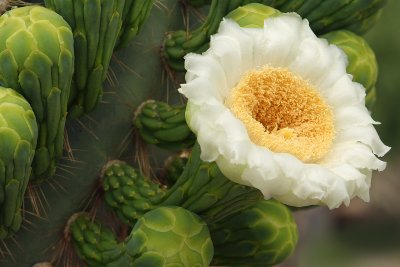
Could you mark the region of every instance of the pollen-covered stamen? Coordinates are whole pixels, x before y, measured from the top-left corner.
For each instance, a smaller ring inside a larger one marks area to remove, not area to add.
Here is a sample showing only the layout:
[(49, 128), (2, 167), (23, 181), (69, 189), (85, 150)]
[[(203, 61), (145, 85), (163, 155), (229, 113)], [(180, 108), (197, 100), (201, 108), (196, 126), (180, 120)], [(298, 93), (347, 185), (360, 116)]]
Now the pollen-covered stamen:
[(266, 147), (275, 152), (290, 153), (305, 162), (315, 162), (322, 158), (330, 149), (335, 133), (332, 111), (312, 85), (302, 78), (282, 68), (265, 67), (259, 70), (254, 70), (244, 75), (228, 97), (225, 103), (231, 110), (246, 126), (250, 139), (258, 145)]

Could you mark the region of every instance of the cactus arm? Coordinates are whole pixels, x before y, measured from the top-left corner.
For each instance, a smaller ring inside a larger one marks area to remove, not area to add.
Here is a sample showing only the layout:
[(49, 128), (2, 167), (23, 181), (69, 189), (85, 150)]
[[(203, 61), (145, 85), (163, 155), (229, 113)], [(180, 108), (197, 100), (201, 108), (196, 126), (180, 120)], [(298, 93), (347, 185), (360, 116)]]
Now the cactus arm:
[(120, 32), (118, 38), (116, 45), (116, 49), (119, 49), (128, 46), (132, 40), (138, 33), (142, 27), (144, 23), (150, 14), (155, 0), (130, 0), (126, 1), (123, 12), (123, 24)]
[(68, 4), (63, 0), (47, 0), (45, 3), (46, 7), (52, 9), (58, 13), (71, 25), (74, 36), (74, 49), (76, 54), (75, 69), (69, 102), (69, 116), (75, 118), (80, 116), (93, 110), (101, 100), (103, 92), (103, 82), (105, 81), (108, 68), (117, 38), (122, 26), (122, 14), (125, 2), (124, 0), (118, 0), (102, 1), (98, 0), (82, 1), (75, 1)]

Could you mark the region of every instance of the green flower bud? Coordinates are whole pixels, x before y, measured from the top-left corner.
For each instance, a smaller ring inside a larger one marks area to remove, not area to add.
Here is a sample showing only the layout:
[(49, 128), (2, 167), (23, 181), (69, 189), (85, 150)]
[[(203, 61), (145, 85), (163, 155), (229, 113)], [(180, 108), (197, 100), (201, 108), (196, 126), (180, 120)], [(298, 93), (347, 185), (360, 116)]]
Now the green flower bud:
[(118, 243), (117, 239), (113, 232), (109, 228), (102, 225), (97, 221), (90, 218), (88, 214), (84, 213), (77, 213), (70, 218), (67, 227), (67, 232), (68, 232), (73, 244), (75, 252), (78, 254), (79, 258), (86, 262), (90, 266), (96, 267), (111, 266), (130, 266), (130, 260), (125, 253), (125, 248), (124, 243)]
[(186, 105), (174, 106), (168, 105), (167, 103), (150, 100), (140, 105), (133, 121), (134, 126), (138, 129), (139, 134), (144, 141), (162, 148), (172, 150), (178, 150), (191, 147), (194, 145), (196, 138), (187, 125), (185, 118), (185, 111)]
[(200, 160), (200, 147), (196, 145), (193, 150), (185, 168), (175, 184), (170, 189), (166, 190), (153, 181), (141, 175), (132, 167), (125, 163), (117, 161), (111, 162), (104, 167), (103, 176), (103, 188), (105, 192), (105, 200), (109, 207), (113, 209), (121, 220), (128, 224), (132, 225), (141, 215), (152, 209), (162, 206), (181, 206), (199, 215), (208, 223), (216, 221), (240, 210), (244, 209), (263, 198), (259, 190), (232, 182), (223, 176), (215, 163), (207, 163)]
[(370, 109), (373, 105), (375, 100), (375, 86), (377, 79), (378, 71), (378, 67), (375, 55), (373, 51), (364, 38), (346, 30), (339, 30), (341, 31), (336, 31), (320, 36), (320, 37), (328, 40), (328, 42), (337, 46), (344, 51), (348, 59), (347, 72), (353, 75), (353, 81), (360, 83), (365, 87), (367, 96), (366, 97), (366, 104)]
[(11, 89), (0, 87), (0, 240), (5, 238), (13, 234), (18, 231), (21, 225), (22, 219), (21, 209), (25, 192), (31, 172), (31, 165), (34, 155), (38, 134), (38, 130), (35, 116), (29, 103), (19, 94)]
[(117, 161), (110, 161), (104, 168), (102, 176), (102, 187), (105, 192), (104, 197), (107, 204), (117, 215), (124, 223), (132, 225), (145, 213), (154, 208), (156, 204), (158, 204), (165, 195), (165, 189), (158, 184), (153, 182), (139, 173), (125, 162)]
[(180, 207), (161, 207), (147, 213), (141, 217), (134, 227), (131, 234), (126, 241), (126, 246), (127, 252), (131, 257), (135, 259), (132, 266), (179, 266), (183, 267), (188, 266), (196, 266), (200, 267), (209, 265), (213, 256), (213, 247), (207, 225), (196, 215)]
[(257, 3), (254, 3), (239, 7), (228, 14), (227, 14), (226, 18), (231, 19), (238, 23), (241, 27), (250, 28), (259, 28), (264, 26), (264, 19), (272, 17), (282, 13), (278, 10), (273, 8), (262, 4)]
[(211, 225), (210, 230), (215, 252), (212, 265), (223, 265), (270, 266), (275, 265), (281, 262), (291, 255), (295, 248), (298, 240), (298, 233), (296, 224), (289, 208), (279, 202), (272, 200), (261, 200), (252, 206), (228, 217)]
[(73, 40), (71, 29), (61, 16), (50, 10), (39, 6), (27, 6), (10, 10), (0, 17), (0, 84), (15, 89), (24, 96), (31, 105), (35, 114), (39, 127), (39, 136), (33, 164), (33, 179), (42, 180), (51, 177), (55, 172), (57, 163), (63, 153), (64, 128), (67, 111), (67, 104), (69, 96), (74, 59)]
[(172, 185), (176, 183), (176, 182), (182, 174), (186, 165), (187, 164), (190, 153), (187, 151), (183, 151), (183, 152), (179, 154), (173, 155), (166, 160), (164, 169), (165, 173), (165, 179), (167, 180), (168, 184)]

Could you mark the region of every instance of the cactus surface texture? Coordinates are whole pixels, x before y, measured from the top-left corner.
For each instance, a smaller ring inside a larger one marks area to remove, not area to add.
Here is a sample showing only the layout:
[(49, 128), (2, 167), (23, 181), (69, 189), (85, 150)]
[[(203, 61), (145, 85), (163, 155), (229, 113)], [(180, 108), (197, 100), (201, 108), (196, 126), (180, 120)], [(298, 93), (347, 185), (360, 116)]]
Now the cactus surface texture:
[(36, 180), (48, 179), (55, 174), (57, 163), (63, 155), (64, 132), (73, 66), (74, 57), (72, 33), (70, 27), (60, 15), (48, 9), (38, 6), (28, 6), (11, 10), (0, 16), (0, 84), (14, 89), (23, 95), (31, 105), (35, 114), (39, 127), (39, 137), (34, 159), (32, 177)]

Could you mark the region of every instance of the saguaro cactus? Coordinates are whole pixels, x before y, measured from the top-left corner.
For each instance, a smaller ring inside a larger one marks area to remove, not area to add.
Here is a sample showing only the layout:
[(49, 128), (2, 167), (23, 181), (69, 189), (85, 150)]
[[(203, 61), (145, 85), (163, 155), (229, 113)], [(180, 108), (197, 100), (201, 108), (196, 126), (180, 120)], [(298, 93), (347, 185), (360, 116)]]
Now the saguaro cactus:
[(73, 70), (74, 54), (72, 33), (70, 27), (60, 15), (48, 9), (38, 6), (28, 6), (10, 10), (0, 17), (0, 82), (3, 86), (13, 88), (23, 95), (31, 105), (35, 113), (39, 128), (39, 136), (33, 166), (33, 179), (38, 180), (46, 179), (54, 175), (58, 161), (62, 156), (64, 137), (64, 129), (67, 112), (67, 107)]

